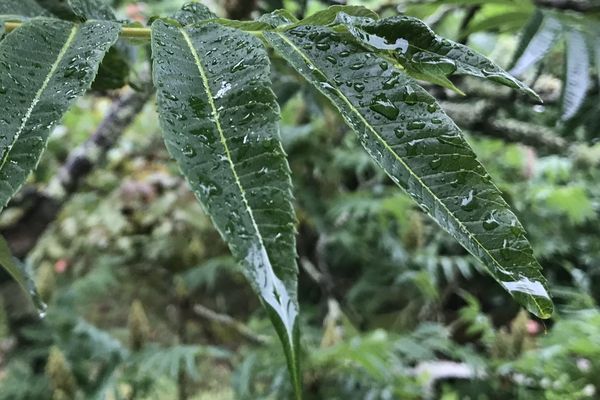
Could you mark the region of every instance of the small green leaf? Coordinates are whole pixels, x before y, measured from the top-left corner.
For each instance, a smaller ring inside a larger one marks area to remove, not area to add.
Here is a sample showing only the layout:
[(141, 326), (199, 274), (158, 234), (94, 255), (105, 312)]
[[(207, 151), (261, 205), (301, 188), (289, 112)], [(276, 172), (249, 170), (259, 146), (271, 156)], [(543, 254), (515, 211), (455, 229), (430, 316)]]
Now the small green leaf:
[(347, 35), (337, 33), (326, 27), (303, 26), (281, 32), (265, 32), (265, 37), (275, 50), (336, 106), (347, 123), (358, 135), (362, 145), (397, 185), (405, 189), (422, 208), (472, 254), (486, 265), (490, 273), (503, 287), (532, 312), (545, 319), (551, 315), (553, 306), (546, 289), (546, 284), (523, 229), (454, 123), (428, 93), (403, 72), (391, 67), (385, 59), (358, 45)]
[(47, 306), (43, 301), (36, 288), (31, 273), (28, 268), (13, 257), (9, 247), (4, 238), (0, 234), (0, 265), (6, 270), (28, 295), (40, 316), (43, 317), (45, 314)]
[(581, 107), (591, 83), (590, 74), (590, 63), (588, 47), (584, 36), (579, 30), (570, 30), (566, 35), (566, 64), (565, 81), (563, 87), (562, 100), (563, 120), (567, 120), (573, 117)]
[(453, 74), (469, 75), (493, 81), (512, 88), (518, 89), (536, 100), (540, 99), (531, 89), (484, 56), (463, 45), (436, 35), (430, 28), (421, 21), (415, 18), (406, 16), (398, 16), (376, 20), (354, 17), (342, 13), (338, 15), (338, 22), (343, 26), (362, 44), (371, 50), (390, 55), (402, 65), (408, 73), (419, 79), (426, 79), (440, 84), (440, 79)]
[(45, 19), (33, 19), (9, 34), (0, 44), (0, 63), (4, 66), (0, 71), (0, 107), (3, 111), (0, 123), (0, 209), (4, 207), (25, 181), (38, 162), (45, 147), (51, 127), (60, 119), (71, 103), (88, 89), (97, 72), (98, 67), (106, 51), (118, 39), (120, 24), (111, 22), (92, 21), (82, 24), (75, 24), (65, 21)]
[(279, 109), (271, 88), (268, 54), (258, 39), (244, 32), (212, 23), (180, 27), (157, 20), (152, 25), (152, 42), (154, 83), (158, 90), (159, 117), (167, 148), (228, 245), (235, 258), (243, 265), (245, 274), (267, 310), (283, 345), (297, 399), (301, 397), (299, 361), (299, 339), (297, 291), (297, 267), (295, 259), (295, 217), (292, 203), (290, 172), (280, 141), (278, 127)]
[(522, 35), (520, 44), (515, 55), (515, 60), (512, 67), (509, 72), (514, 75), (518, 76), (542, 59), (555, 44), (562, 28), (561, 24), (558, 20), (551, 16), (538, 12), (532, 18)]

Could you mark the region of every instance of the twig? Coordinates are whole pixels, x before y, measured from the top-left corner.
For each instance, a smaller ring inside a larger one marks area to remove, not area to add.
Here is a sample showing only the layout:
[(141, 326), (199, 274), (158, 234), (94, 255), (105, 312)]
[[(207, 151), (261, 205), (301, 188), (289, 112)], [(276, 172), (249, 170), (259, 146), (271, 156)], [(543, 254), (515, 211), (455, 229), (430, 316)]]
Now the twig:
[(256, 333), (243, 323), (226, 314), (218, 313), (200, 304), (196, 304), (193, 308), (194, 313), (199, 316), (210, 321), (216, 322), (232, 329), (249, 341), (257, 344), (264, 345), (270, 343), (270, 338)]

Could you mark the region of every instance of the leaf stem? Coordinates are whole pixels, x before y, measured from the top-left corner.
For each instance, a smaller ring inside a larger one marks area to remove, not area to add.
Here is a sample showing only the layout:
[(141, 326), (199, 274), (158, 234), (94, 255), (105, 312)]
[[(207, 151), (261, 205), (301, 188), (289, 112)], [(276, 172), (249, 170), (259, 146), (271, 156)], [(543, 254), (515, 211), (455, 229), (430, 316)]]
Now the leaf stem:
[[(145, 39), (149, 40), (151, 36), (151, 29), (142, 27), (122, 27), (121, 29), (120, 36), (126, 38), (141, 39)], [(6, 32), (10, 32), (18, 28), (23, 23), (19, 22), (5, 22), (4, 27)]]

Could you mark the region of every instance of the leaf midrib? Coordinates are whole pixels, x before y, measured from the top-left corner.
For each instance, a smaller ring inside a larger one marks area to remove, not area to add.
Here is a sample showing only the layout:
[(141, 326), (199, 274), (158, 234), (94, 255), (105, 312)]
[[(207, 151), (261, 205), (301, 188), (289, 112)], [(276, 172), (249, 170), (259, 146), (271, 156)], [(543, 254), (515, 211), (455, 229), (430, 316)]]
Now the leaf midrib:
[(269, 254), (267, 253), (265, 244), (252, 210), (247, 199), (246, 193), (244, 189), (232, 159), (228, 143), (220, 122), (220, 115), (214, 102), (213, 94), (210, 89), (209, 82), (202, 62), (197, 52), (194, 47), (190, 37), (184, 29), (178, 28), (183, 37), (193, 57), (201, 77), (207, 98), (211, 109), (211, 113), (214, 120), (215, 126), (219, 133), (221, 144), (223, 145), (229, 165), (240, 193), (247, 212), (250, 217), (260, 245), (268, 259), (267, 271), (274, 279), (279, 279), (274, 272), (272, 266)]
[(40, 88), (36, 93), (22, 120), (21, 124), (18, 129), (11, 143), (5, 153), (1, 163), (0, 164), (0, 171), (2, 171), (8, 159), (15, 144), (18, 140), (24, 128), (29, 121), (36, 106), (39, 102), (50, 81), (55, 74), (59, 64), (61, 63), (68, 50), (73, 42), (76, 35), (79, 29), (79, 25), (74, 25), (71, 29), (71, 31), (65, 43), (62, 47), (55, 61), (52, 65)]
[[(377, 138), (390, 153), (400, 162), (413, 178), (415, 178), (421, 185), (446, 211), (458, 224), (461, 230), (483, 250), (494, 262), (500, 269), (504, 268), (496, 259), (475, 237), (472, 233), (468, 231), (464, 225), (447, 207), (430, 189), (421, 179), (387, 143), (376, 131), (352, 104), (342, 92), (337, 87), (332, 85), (332, 87), (346, 104), (358, 117), (363, 123)], [(292, 42), (282, 33), (278, 32), (273, 32), (284, 40), (295, 51), (304, 59), (306, 63), (325, 76), (328, 76), (322, 71)], [(545, 313), (534, 296), (527, 294), (533, 301), (540, 312)], [(322, 91), (320, 87), (318, 91)], [(494, 276), (495, 280), (499, 280)]]

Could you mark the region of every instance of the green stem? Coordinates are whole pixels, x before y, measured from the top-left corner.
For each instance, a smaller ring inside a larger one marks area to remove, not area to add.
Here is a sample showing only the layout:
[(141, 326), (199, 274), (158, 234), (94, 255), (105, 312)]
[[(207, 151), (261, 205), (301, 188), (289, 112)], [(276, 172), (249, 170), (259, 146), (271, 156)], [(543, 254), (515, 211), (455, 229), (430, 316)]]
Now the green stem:
[[(141, 39), (150, 40), (151, 36), (151, 29), (142, 27), (122, 27), (121, 29), (120, 36), (124, 38), (137, 39)], [(6, 32), (10, 32), (18, 28), (23, 23), (19, 22), (5, 22), (4, 27)], [(245, 31), (250, 34), (251, 34), (260, 38), (262, 35), (262, 31)]]
[[(145, 39), (149, 40), (151, 36), (151, 28), (133, 27), (123, 27), (121, 30), (120, 36), (126, 38), (141, 39)], [(23, 23), (19, 22), (5, 22), (4, 27), (6, 32), (10, 32), (18, 28)]]

